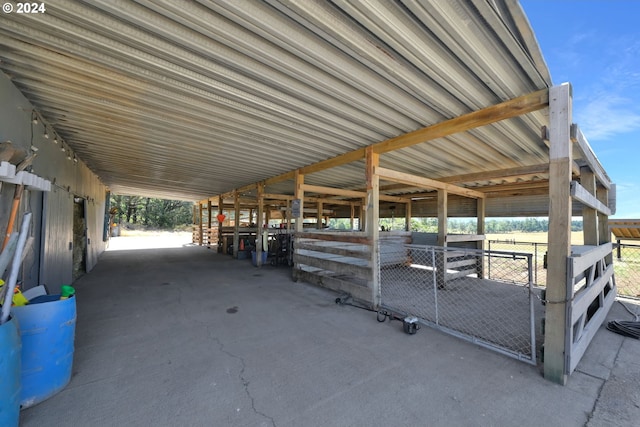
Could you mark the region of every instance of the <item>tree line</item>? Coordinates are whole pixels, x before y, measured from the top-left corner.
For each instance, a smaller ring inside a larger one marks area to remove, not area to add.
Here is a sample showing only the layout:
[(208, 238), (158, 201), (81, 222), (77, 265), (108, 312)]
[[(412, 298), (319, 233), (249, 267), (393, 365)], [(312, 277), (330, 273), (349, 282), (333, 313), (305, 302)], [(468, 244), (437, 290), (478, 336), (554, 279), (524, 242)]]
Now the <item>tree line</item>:
[[(494, 234), (516, 232), (523, 232), (527, 233), (536, 232), (548, 232), (549, 228), (549, 221), (545, 218), (527, 218), (523, 219), (489, 219), (485, 221), (485, 232), (488, 234)], [(454, 219), (450, 218), (447, 223), (448, 233), (457, 234), (473, 234), (477, 233), (477, 219)], [(438, 229), (438, 223), (437, 218), (413, 218), (411, 224), (412, 231), (431, 232), (435, 233)], [(582, 220), (571, 220), (571, 231), (582, 231)]]
[(111, 195), (110, 202), (111, 211), (113, 216), (112, 220), (117, 224), (129, 224), (143, 226), (146, 228), (159, 229), (174, 229), (182, 227), (186, 225), (191, 225), (193, 221), (193, 203), (179, 200), (169, 200), (137, 196), (115, 195)]
[[(516, 232), (524, 232), (528, 233), (537, 232), (548, 232), (549, 226), (549, 221), (545, 218), (526, 218), (522, 219), (489, 219), (485, 221), (485, 232), (488, 234), (494, 234)], [(453, 234), (477, 234), (477, 219), (465, 219), (449, 218), (447, 222), (447, 232)], [(437, 218), (411, 218), (411, 230), (417, 232), (438, 233), (438, 222)], [(403, 230), (405, 227), (405, 218), (381, 218), (379, 222), (380, 227), (384, 227), (384, 230)], [(330, 228), (343, 229), (350, 229), (349, 219), (330, 219), (328, 224)], [(571, 231), (582, 231), (582, 220), (572, 220), (571, 227)]]

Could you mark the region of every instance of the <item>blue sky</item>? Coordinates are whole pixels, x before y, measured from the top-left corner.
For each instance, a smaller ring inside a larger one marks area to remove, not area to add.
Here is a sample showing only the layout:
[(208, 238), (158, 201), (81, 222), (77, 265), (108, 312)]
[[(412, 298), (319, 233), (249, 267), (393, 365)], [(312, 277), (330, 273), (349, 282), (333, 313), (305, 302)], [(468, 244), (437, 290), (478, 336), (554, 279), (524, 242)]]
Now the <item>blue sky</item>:
[(569, 81), (573, 87), (573, 122), (578, 124), (613, 182), (617, 184), (617, 210), (613, 218), (640, 218), (640, 26), (637, 21), (640, 16), (640, 0), (521, 0), (521, 4), (532, 26), (555, 85)]

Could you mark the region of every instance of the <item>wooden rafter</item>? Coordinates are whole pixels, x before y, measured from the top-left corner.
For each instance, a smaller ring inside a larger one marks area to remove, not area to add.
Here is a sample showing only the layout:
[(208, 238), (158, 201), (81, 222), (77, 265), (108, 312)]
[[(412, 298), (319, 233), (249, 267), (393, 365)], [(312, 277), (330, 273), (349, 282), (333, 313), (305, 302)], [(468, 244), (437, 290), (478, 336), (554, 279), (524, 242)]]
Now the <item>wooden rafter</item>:
[[(546, 88), (472, 112), (383, 141), (369, 145), (375, 153), (380, 154), (408, 147), (431, 140), (480, 127), (542, 109), (549, 105), (549, 92)], [(307, 174), (365, 159), (366, 148), (363, 147), (341, 155), (315, 163), (299, 169), (301, 174)], [(291, 171), (265, 180), (265, 184), (269, 185), (294, 178), (294, 172)]]
[(374, 172), (382, 179), (397, 182), (413, 185), (418, 187), (441, 190), (445, 190), (449, 193), (474, 198), (485, 198), (484, 194), (478, 191), (473, 190), (447, 183), (401, 172), (379, 167), (376, 167)]

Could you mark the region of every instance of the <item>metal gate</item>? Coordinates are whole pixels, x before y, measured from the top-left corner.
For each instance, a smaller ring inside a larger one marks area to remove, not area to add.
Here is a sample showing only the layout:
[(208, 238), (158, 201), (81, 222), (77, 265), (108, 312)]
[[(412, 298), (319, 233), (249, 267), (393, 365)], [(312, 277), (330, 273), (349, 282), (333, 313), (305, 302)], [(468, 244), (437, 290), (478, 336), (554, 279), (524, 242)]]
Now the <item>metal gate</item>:
[[(532, 277), (532, 254), (508, 252), (416, 245), (395, 245), (391, 254), (389, 248), (381, 248), (380, 268), (379, 273), (381, 310), (404, 316), (416, 316), (421, 323), (529, 363), (536, 364), (536, 336), (542, 341), (542, 332), (536, 324), (536, 312), (542, 313), (543, 307), (539, 300), (539, 289), (534, 288)], [(485, 273), (491, 264), (491, 280)]]

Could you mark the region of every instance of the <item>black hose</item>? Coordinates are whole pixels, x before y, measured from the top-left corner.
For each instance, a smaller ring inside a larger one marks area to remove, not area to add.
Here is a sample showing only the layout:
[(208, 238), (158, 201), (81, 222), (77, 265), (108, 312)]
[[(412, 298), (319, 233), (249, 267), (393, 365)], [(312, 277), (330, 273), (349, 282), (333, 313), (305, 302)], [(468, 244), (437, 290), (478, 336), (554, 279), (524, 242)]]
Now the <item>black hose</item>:
[(627, 337), (635, 338), (636, 339), (640, 339), (640, 322), (636, 321), (610, 321), (607, 325), (607, 329), (611, 331)]

